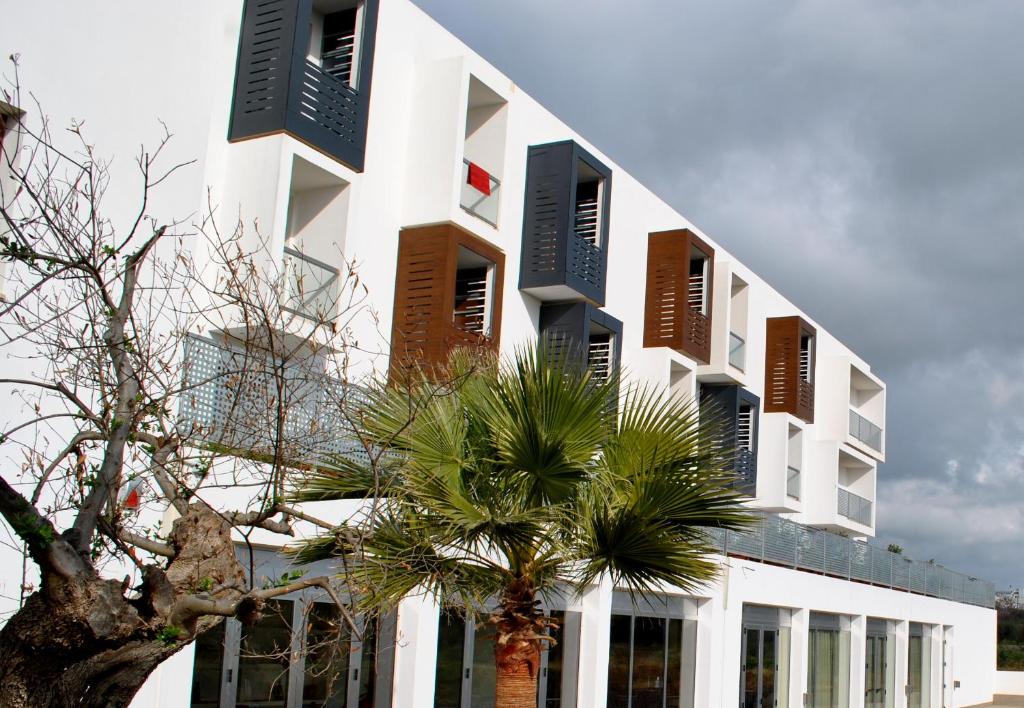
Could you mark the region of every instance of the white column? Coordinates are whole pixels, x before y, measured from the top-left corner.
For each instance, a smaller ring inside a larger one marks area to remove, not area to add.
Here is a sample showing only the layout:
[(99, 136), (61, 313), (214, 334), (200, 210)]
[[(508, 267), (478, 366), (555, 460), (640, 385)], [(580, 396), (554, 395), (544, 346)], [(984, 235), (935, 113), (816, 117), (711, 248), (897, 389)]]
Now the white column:
[(604, 576), (597, 586), (591, 588), (584, 593), (580, 603), (582, 612), (581, 622), (577, 705), (581, 707), (592, 706), (604, 706), (607, 702), (607, 685), (610, 633), (610, 618), (613, 586), (609, 578)]
[(906, 708), (908, 704), (907, 696), (908, 672), (909, 622), (905, 621), (896, 622), (895, 637), (896, 644), (895, 651), (895, 708)]
[(865, 693), (866, 636), (867, 616), (857, 615), (850, 617), (850, 662), (849, 671), (850, 681), (849, 685), (850, 705), (854, 708), (863, 705)]
[(724, 631), (720, 628), (724, 626), (723, 611), (721, 596), (716, 593), (710, 599), (699, 602), (697, 609), (697, 630), (696, 653), (694, 668), (694, 706), (724, 705), (721, 694), (723, 681), (722, 672), (725, 661)]
[(808, 669), (809, 619), (810, 611), (806, 609), (794, 609), (792, 613), (791, 646), (791, 659), (790, 708), (796, 708), (804, 705), (804, 695), (806, 691), (808, 676)]
[(393, 705), (414, 708), (433, 708), (438, 635), (439, 605), (431, 595), (417, 595), (405, 598), (399, 605), (396, 632), (394, 667)]

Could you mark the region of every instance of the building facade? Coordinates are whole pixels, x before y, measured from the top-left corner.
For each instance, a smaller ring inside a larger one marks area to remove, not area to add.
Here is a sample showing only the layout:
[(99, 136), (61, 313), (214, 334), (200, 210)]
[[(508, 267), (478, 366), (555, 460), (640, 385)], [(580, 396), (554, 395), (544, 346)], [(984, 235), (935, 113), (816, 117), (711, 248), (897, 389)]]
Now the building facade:
[[(636, 604), (606, 581), (577, 598), (553, 600), (547, 609), (563, 621), (563, 640), (542, 659), (539, 705), (557, 707), (863, 706), (900, 708), (970, 706), (991, 700), (995, 677), (995, 615), (990, 584), (874, 547), (877, 466), (885, 460), (886, 388), (870, 366), (699, 228), (689, 222), (407, 0), (193, 0), (167, 5), (59, 3), (65, 22), (55, 28), (41, 9), (22, 5), (0, 29), (2, 45), (22, 50), (22, 76), (54, 114), (81, 116), (96, 122), (95, 143), (131, 156), (139, 138), (120, 129), (160, 117), (173, 128), (179, 152), (198, 160), (190, 179), (157, 196), (165, 213), (188, 214), (212, 202), (224, 233), (237, 221), (258, 224), (274, 258), (325, 285), (353, 258), (379, 315), (379, 328), (355, 332), (381, 352), (356, 365), (365, 373), (406, 360), (435, 363), (456, 345), (485, 346), (504, 353), (541, 336), (572, 344), (572, 352), (601, 375), (616, 371), (726, 411), (740, 449), (735, 471), (765, 520), (754, 533), (720, 535), (720, 580), (695, 595), (669, 587)], [(304, 607), (323, 600), (308, 592), (278, 601), (279, 617), (245, 631), (234, 621), (180, 652), (153, 675), (137, 699), (138, 706), (374, 706), (460, 708), (491, 705), (494, 657), (481, 629), (441, 610), (433, 597), (409, 597), (394, 616), (348, 642), (342, 683), (327, 683), (315, 669), (320, 658), (297, 651), (286, 665), (246, 656), (245, 645), (299, 646), (330, 620)], [(288, 563), (272, 550), (287, 540), (264, 532), (257, 572), (277, 578)], [(70, 56), (96, 67), (97, 78), (68, 85), (64, 72)], [(130, 195), (113, 192), (112, 207), (129, 203)]]

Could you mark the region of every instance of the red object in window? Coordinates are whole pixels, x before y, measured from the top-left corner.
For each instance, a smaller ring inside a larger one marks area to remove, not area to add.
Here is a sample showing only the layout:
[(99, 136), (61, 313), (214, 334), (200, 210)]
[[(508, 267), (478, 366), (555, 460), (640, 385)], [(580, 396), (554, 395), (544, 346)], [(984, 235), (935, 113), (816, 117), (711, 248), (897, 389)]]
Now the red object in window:
[(467, 183), (482, 193), (489, 196), (491, 193), (491, 178), (488, 172), (474, 163), (470, 162), (468, 165), (468, 170)]
[(140, 504), (140, 497), (137, 488), (133, 488), (128, 493), (124, 501), (124, 508), (128, 510), (135, 510), (139, 508)]

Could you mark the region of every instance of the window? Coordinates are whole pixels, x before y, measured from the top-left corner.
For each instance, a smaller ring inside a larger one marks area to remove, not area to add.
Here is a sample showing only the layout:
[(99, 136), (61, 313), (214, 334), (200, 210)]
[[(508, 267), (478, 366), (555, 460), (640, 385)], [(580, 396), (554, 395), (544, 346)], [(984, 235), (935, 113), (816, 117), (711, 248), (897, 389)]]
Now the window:
[(788, 705), (791, 634), (789, 610), (772, 607), (744, 604), (741, 647), (741, 708), (784, 708)]
[(494, 265), (484, 257), (460, 245), (458, 250), (453, 309), (453, 320), (457, 329), (489, 338), (491, 333), (492, 303), (492, 289)]
[(791, 414), (809, 423), (814, 423), (815, 328), (798, 316), (767, 318), (766, 325), (765, 393), (765, 413), (783, 412)]
[(740, 386), (728, 384), (713, 384), (707, 383), (700, 386), (701, 415), (708, 415), (713, 420), (719, 421), (724, 428), (726, 446), (735, 447), (735, 457), (732, 468), (736, 476), (736, 487), (754, 496), (757, 491), (757, 464), (759, 412), (760, 402), (759, 398)]
[(607, 707), (612, 708), (693, 708), (693, 683), (696, 636), (695, 604), (691, 601), (676, 597), (658, 596), (638, 597), (636, 606), (626, 593), (615, 592), (610, 629)]
[(508, 115), (507, 101), (471, 74), (469, 84), (465, 124), (460, 204), (463, 209), (493, 226), (497, 226), (501, 181), (504, 163)]
[(363, 170), (369, 113), (369, 101), (379, 0), (312, 0), (308, 2), (283, 2), (279, 0), (245, 0), (239, 38), (229, 137), (233, 141), (285, 132), (356, 170)]
[(812, 612), (810, 616), (810, 623), (808, 639), (808, 677), (806, 706), (810, 708), (839, 708), (848, 706), (850, 658), (850, 636), (847, 619), (839, 616)]
[(714, 266), (714, 250), (689, 229), (649, 233), (648, 242), (644, 326), (644, 347), (667, 346), (700, 362), (709, 363), (711, 354), (712, 297), (712, 278)]
[(292, 167), (286, 227), (286, 243), (284, 251), (285, 291), (285, 305), (288, 310), (306, 318), (322, 322), (332, 322), (337, 316), (341, 294), (343, 253), (346, 237), (349, 203), (349, 184), (341, 178), (295, 155)]
[(729, 346), (728, 363), (733, 367), (744, 372), (747, 368), (746, 355), (747, 329), (747, 319), (749, 292), (749, 286), (736, 275), (732, 275), (731, 280), (729, 316)]
[(520, 282), (522, 290), (545, 302), (584, 300), (601, 307), (605, 299), (611, 180), (611, 170), (572, 140), (530, 147), (528, 152)]
[(590, 368), (595, 378), (603, 381), (618, 373), (621, 350), (622, 323), (605, 312), (586, 303), (542, 305), (540, 313), (540, 335), (552, 358), (562, 360), (563, 364), (584, 365)]
[(397, 375), (411, 367), (431, 367), (444, 364), (455, 347), (478, 347), (497, 350), (500, 333), (504, 255), (499, 249), (452, 224), (443, 225), (405, 229), (400, 234), (392, 332), (392, 376)]
[(801, 498), (802, 488), (801, 476), (803, 451), (802, 438), (802, 430), (798, 427), (791, 424), (788, 427), (787, 456), (787, 478), (786, 493), (788, 497), (798, 500)]
[(603, 183), (603, 177), (583, 161), (579, 161), (577, 169), (577, 184), (574, 202), (574, 231), (577, 237), (581, 238), (594, 248), (602, 248), (601, 240), (602, 236), (600, 225), (601, 194)]
[[(443, 611), (440, 616), (435, 677), (434, 708), (493, 708), (495, 697), (496, 673), (494, 650), (494, 632), (493, 625), (473, 623), (460, 611)], [(541, 708), (562, 708), (576, 705), (580, 623), (580, 612), (551, 609), (545, 612), (560, 623), (556, 634), (557, 644), (542, 651), (539, 672), (537, 705)]]
[(931, 702), (931, 626), (911, 622), (909, 627), (908, 648), (907, 701), (908, 708), (930, 708)]
[[(328, 706), (332, 708), (380, 708), (390, 705), (392, 649), (378, 651), (394, 641), (394, 616), (388, 616), (375, 623), (356, 618), (357, 632), (353, 632), (333, 602), (317, 591), (306, 590), (268, 601), (263, 618), (254, 625), (244, 626), (231, 617), (196, 640), (191, 693), (192, 708), (211, 708), (215, 706), (301, 708)], [(282, 557), (268, 551), (258, 551), (255, 556), (258, 586), (266, 577), (279, 577), (281, 571), (291, 567)], [(309, 567), (310, 574), (331, 572), (327, 563), (319, 563)]]

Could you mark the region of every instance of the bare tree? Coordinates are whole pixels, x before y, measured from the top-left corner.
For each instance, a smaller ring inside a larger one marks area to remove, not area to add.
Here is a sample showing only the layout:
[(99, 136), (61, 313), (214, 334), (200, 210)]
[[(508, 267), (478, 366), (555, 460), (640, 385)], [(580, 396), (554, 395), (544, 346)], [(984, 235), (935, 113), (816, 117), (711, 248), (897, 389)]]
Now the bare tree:
[[(5, 454), (0, 474), (0, 513), (27, 558), (20, 606), (0, 632), (0, 696), (11, 706), (125, 706), (155, 666), (228, 616), (255, 623), (268, 599), (305, 588), (319, 587), (349, 616), (338, 577), (294, 577), (267, 587), (254, 587), (244, 556), (239, 560), (233, 535), (247, 540), (256, 529), (293, 535), (297, 524), (311, 524), (356, 548), (357, 524), (321, 520), (288, 505), (285, 494), (295, 475), (329, 464), (339, 455), (373, 456), (376, 452), (349, 433), (360, 410), (349, 377), (353, 322), (370, 315), (366, 292), (350, 263), (333, 276), (304, 272), (298, 263), (280, 267), (256, 229), (240, 224), (226, 235), (218, 232), (212, 206), (197, 220), (163, 221), (150, 213), (151, 195), (190, 164), (167, 163), (171, 134), (138, 155), (139, 210), (123, 224), (102, 208), (111, 174), (78, 124), (71, 126), (75, 150), (61, 150), (44, 119), (17, 125), (17, 144), (2, 153), (13, 189), (0, 194), (0, 252), (8, 269), (0, 311), (0, 347), (22, 373), (0, 375), (0, 383), (22, 403), (22, 412), (10, 405), (0, 444)], [(6, 102), (20, 104), (16, 84)]]

